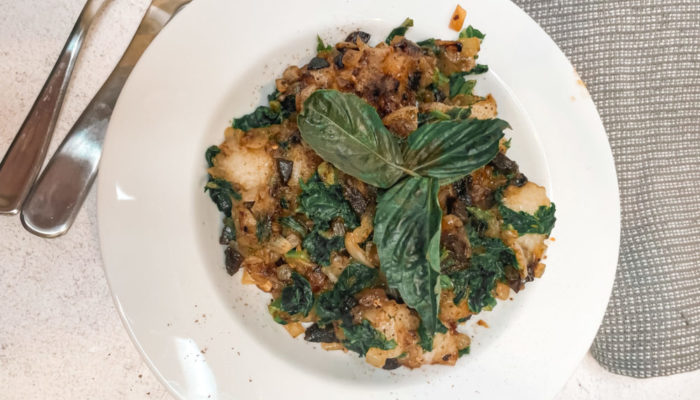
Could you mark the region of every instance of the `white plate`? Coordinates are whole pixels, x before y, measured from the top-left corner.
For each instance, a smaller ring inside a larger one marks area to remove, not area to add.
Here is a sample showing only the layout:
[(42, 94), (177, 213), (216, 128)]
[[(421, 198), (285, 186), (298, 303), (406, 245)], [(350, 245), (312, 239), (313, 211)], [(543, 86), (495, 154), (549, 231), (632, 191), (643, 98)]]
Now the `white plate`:
[(181, 398), (271, 399), (285, 393), (286, 398), (325, 399), (416, 399), (442, 397), (479, 399), (549, 399), (559, 390), (589, 347), (599, 324), (612, 286), (618, 251), (619, 219), (618, 193), (613, 161), (602, 123), (590, 98), (570, 63), (549, 37), (522, 11), (506, 0), (461, 1), (468, 13), (467, 21), (487, 34), (479, 61), (492, 68), (477, 86), (477, 93), (493, 93), (499, 105), (500, 115), (514, 126), (512, 156), (531, 179), (546, 186), (557, 207), (556, 241), (549, 250), (546, 275), (509, 301), (480, 316), (492, 328), (470, 327), (474, 337), (470, 356), (461, 358), (455, 367), (431, 366), (415, 370), (399, 369), (391, 372), (372, 368), (355, 355), (324, 351), (300, 339), (294, 340), (265, 312), (269, 296), (228, 276), (224, 271), (222, 249), (217, 243), (221, 217), (202, 189), (206, 179), (203, 154), (207, 146), (221, 142), (224, 130), (231, 118), (248, 112), (271, 90), (273, 78), (290, 62), (299, 63), (314, 54), (316, 32), (331, 43), (358, 27), (373, 34), (373, 44), (410, 15), (416, 23), (407, 36), (412, 39), (456, 37), (447, 27), (455, 1), (380, 2), (375, 0), (332, 1), (308, 0), (290, 2), (199, 0), (187, 7), (152, 44), (132, 74), (117, 105), (109, 129), (99, 184), (99, 229), (108, 280), (126, 328), (153, 371), (172, 392)]

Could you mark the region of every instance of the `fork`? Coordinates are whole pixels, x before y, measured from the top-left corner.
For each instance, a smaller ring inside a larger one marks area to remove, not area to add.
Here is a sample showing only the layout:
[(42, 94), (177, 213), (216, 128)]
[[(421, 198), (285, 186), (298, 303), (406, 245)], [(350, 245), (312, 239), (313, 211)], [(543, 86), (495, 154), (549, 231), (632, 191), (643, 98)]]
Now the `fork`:
[(110, 0), (88, 0), (84, 6), (58, 59), (31, 109), (0, 164), (0, 214), (17, 214), (25, 198), (36, 178), (41, 168), (56, 124), (71, 75), (85, 36), (95, 16), (99, 11)]
[(60, 236), (68, 231), (85, 199), (96, 176), (103, 149), (106, 130), (118, 97), (130, 73), (141, 56), (153, 39), (178, 11), (192, 0), (153, 0), (145, 14), (133, 38), (116, 67), (83, 112), (51, 159), (22, 207), (21, 220), (27, 230), (39, 236), (49, 238)]

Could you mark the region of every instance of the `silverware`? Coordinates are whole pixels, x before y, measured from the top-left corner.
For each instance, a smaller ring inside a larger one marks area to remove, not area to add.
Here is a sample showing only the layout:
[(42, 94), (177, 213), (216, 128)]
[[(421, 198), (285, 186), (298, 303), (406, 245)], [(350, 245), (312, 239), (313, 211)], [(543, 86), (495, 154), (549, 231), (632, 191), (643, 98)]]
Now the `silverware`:
[(74, 125), (52, 158), (27, 198), (22, 208), (21, 219), (25, 228), (36, 235), (49, 238), (59, 236), (66, 233), (72, 224), (87, 195), (97, 173), (99, 162), (101, 158), (106, 130), (117, 99), (131, 71), (152, 40), (182, 7), (192, 0), (153, 0), (141, 22), (132, 40), (118, 64)]
[(60, 111), (69, 81), (85, 36), (90, 25), (96, 14), (109, 1), (97, 0), (88, 0), (77, 20), (70, 35), (51, 72), (25, 120), (0, 164), (0, 214), (16, 214), (35, 180), (42, 166)]

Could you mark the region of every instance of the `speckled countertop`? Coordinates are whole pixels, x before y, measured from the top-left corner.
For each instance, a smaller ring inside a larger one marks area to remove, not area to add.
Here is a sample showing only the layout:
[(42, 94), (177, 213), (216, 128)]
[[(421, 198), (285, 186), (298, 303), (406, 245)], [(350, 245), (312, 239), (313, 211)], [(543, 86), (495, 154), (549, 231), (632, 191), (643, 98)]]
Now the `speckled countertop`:
[[(97, 232), (96, 200), (94, 190), (88, 198), (72, 229), (66, 236), (51, 240), (40, 239), (24, 231), (17, 217), (0, 217), (0, 399), (170, 399), (168, 392), (153, 376), (128, 338), (110, 296), (103, 271)], [(0, 155), (4, 154), (27, 113), (56, 59), (85, 0), (0, 0)], [(148, 4), (148, 0), (113, 0), (94, 24), (78, 62), (50, 149), (51, 154), (116, 63), (127, 44)], [(638, 380), (607, 373), (588, 354), (558, 396), (556, 400), (601, 399), (700, 399), (700, 371), (670, 377)]]

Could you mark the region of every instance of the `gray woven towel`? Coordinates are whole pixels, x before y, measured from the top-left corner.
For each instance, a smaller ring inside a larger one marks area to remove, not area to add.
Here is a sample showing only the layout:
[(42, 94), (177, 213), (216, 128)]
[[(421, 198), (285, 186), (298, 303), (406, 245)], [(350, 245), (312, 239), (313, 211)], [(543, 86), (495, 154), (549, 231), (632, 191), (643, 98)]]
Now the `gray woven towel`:
[[(515, 0), (562, 48), (586, 83), (605, 125), (615, 159), (621, 194), (622, 218), (621, 247), (617, 274), (612, 296), (603, 322), (592, 348), (593, 355), (604, 367), (615, 373), (637, 377), (650, 377), (680, 373), (700, 368), (700, 0), (577, 0)], [(595, 262), (595, 254), (591, 254), (591, 262)]]

